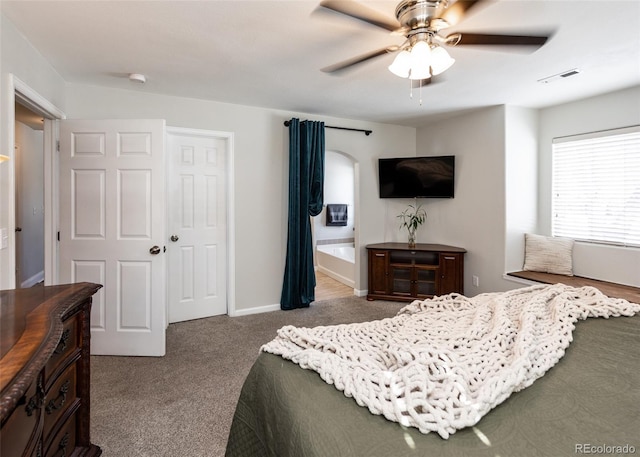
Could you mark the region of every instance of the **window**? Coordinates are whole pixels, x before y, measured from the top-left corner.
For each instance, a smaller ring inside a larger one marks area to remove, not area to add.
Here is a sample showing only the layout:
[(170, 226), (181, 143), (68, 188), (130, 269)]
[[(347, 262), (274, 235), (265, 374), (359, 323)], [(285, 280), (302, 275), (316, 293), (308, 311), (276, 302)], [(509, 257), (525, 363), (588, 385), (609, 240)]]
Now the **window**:
[(552, 149), (553, 158), (552, 191), (552, 235), (572, 238), (582, 241), (640, 247), (640, 126), (554, 139)]

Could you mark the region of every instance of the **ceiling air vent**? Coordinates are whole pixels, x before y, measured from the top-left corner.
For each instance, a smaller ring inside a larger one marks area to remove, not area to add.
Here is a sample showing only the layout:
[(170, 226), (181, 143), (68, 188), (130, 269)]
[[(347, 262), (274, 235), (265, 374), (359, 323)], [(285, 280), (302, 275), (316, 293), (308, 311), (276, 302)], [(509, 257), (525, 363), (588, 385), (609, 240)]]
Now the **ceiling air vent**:
[(552, 82), (553, 82), (576, 75), (580, 73), (579, 69), (575, 68), (575, 69), (568, 70), (558, 74), (543, 78), (538, 80), (539, 83), (548, 84)]

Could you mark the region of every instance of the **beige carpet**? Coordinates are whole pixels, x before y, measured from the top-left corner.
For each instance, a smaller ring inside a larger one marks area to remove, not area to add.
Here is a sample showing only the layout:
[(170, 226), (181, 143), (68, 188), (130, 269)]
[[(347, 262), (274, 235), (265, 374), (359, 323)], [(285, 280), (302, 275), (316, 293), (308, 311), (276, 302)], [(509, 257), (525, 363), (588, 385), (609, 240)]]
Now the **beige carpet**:
[(372, 320), (394, 316), (404, 303), (373, 301), (352, 297), (315, 302), (310, 308), (290, 311), (281, 311), (234, 318), (220, 316), (170, 325), (167, 332), (167, 356), (159, 358), (93, 356), (91, 360), (92, 377), (91, 384), (91, 441), (102, 447), (104, 457), (130, 457), (137, 456), (160, 457), (223, 457), (234, 410), (244, 379), (257, 356), (260, 346), (274, 338), (277, 330), (285, 324), (310, 327)]

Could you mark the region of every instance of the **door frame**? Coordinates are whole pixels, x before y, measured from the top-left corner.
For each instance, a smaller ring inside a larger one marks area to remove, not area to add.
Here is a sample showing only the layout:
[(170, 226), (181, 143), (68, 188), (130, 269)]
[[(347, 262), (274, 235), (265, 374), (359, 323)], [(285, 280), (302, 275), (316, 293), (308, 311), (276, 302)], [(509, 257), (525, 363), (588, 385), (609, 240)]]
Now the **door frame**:
[[(226, 214), (227, 224), (226, 228), (227, 246), (227, 273), (226, 277), (227, 309), (227, 315), (232, 317), (237, 316), (235, 302), (235, 211), (234, 186), (234, 133), (219, 131), (200, 129), (167, 126), (166, 129), (165, 143), (168, 144), (168, 138), (169, 134), (180, 135), (200, 136), (210, 138), (222, 138), (227, 140), (228, 147), (225, 152), (226, 174), (225, 196), (226, 200)], [(171, 170), (170, 157), (170, 152), (165, 153), (166, 167), (166, 181), (169, 182)], [(169, 223), (170, 213), (170, 198), (167, 198), (166, 205), (166, 213), (167, 217), (166, 226), (170, 227)], [(169, 305), (167, 301), (166, 312), (166, 321), (168, 326), (169, 318)], [(166, 282), (167, 289), (165, 292), (167, 297), (169, 297), (168, 285), (169, 281)], [(172, 261), (169, 257), (168, 262)]]
[[(7, 136), (7, 150), (13, 162), (15, 161), (15, 103), (18, 102), (44, 118), (44, 187), (45, 191), (44, 202), (45, 211), (44, 220), (44, 261), (45, 281), (46, 285), (56, 284), (58, 275), (57, 266), (57, 230), (58, 224), (57, 215), (57, 127), (56, 120), (66, 118), (65, 113), (19, 78), (10, 72), (8, 79), (7, 101), (10, 107), (7, 118), (8, 129)], [(15, 172), (15, 167), (12, 163), (9, 174), (8, 216), (8, 263), (10, 271), (14, 272), (16, 267), (15, 208), (16, 179)], [(2, 276), (7, 278), (0, 286), (4, 289), (12, 289), (16, 288), (15, 273)]]

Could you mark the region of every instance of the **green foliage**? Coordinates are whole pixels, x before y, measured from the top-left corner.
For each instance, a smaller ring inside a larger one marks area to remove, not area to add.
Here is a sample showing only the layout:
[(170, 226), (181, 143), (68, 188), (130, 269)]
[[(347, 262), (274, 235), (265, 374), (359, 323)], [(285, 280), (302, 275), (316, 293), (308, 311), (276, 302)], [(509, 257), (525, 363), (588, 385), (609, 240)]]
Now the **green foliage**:
[(415, 232), (419, 226), (423, 224), (426, 220), (427, 216), (426, 211), (422, 207), (422, 205), (409, 205), (401, 214), (397, 216), (401, 221), (400, 228), (406, 228), (410, 232)]

